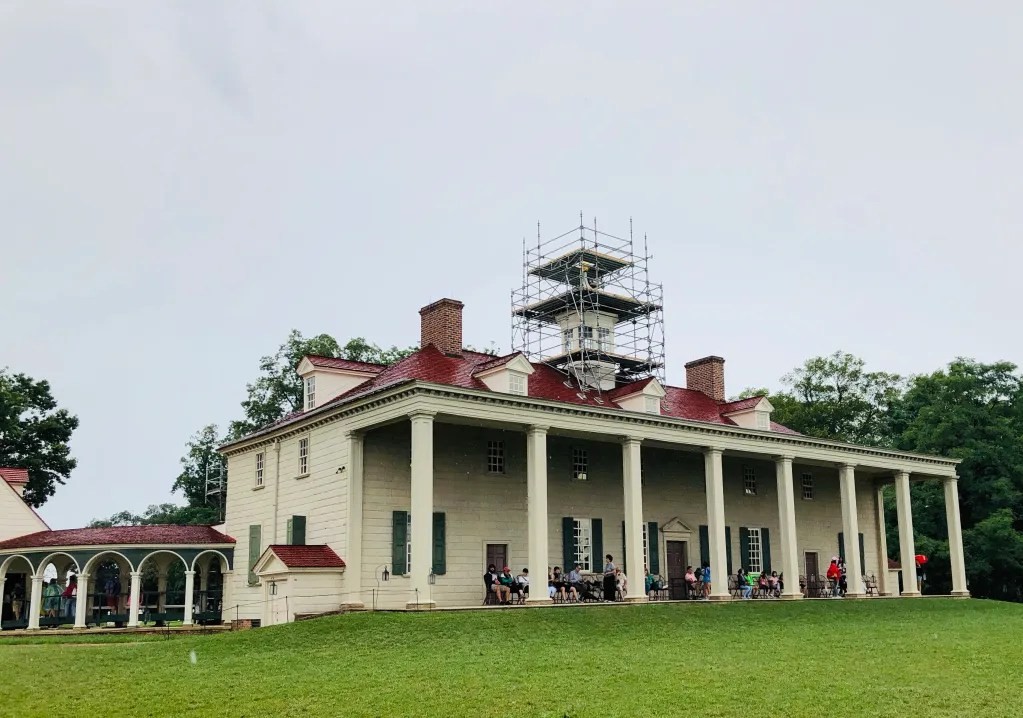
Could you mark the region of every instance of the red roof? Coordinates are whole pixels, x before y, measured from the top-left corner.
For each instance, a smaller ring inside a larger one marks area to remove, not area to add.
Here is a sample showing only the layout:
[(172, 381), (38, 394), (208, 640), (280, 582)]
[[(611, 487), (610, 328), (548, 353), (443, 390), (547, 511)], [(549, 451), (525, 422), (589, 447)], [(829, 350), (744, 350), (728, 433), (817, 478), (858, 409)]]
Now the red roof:
[(719, 405), (722, 414), (737, 412), (751, 409), (758, 405), (765, 397), (761, 396), (756, 396), (729, 402), (724, 402)]
[(23, 468), (4, 467), (0, 467), (0, 477), (10, 484), (23, 484), (27, 483), (29, 479), (27, 469)]
[[(491, 355), (465, 350), (461, 356), (448, 356), (431, 344), (380, 371), (377, 375), (310, 411), (318, 412), (381, 390), (416, 380), (455, 387), (485, 391), (490, 391), (487, 385), (473, 375), (480, 371), (495, 366), (511, 358), (514, 354), (496, 358)], [(601, 394), (591, 391), (584, 392), (564, 374), (544, 363), (531, 363), (535, 371), (528, 379), (528, 396), (532, 398), (607, 409), (620, 409), (612, 403), (615, 396), (624, 396), (642, 389), (651, 379), (638, 380)], [(663, 416), (733, 426), (734, 422), (723, 415), (723, 411), (735, 411), (734, 406), (751, 400), (721, 404), (702, 392), (678, 387), (665, 386), (666, 395), (661, 403)], [(250, 435), (254, 436), (300, 419), (308, 412), (298, 411)], [(772, 421), (770, 430), (782, 433), (798, 433)]]
[(314, 366), (370, 373), (378, 373), (387, 367), (380, 364), (314, 355), (307, 355), (305, 358), (309, 360)]
[(236, 541), (229, 536), (206, 526), (147, 525), (149, 526), (135, 526), (54, 530), (38, 532), (17, 537), (0, 542), (0, 550), (14, 548), (38, 548), (97, 545), (139, 545), (162, 544), (187, 545), (196, 544), (232, 544)]
[(270, 545), (269, 549), (289, 568), (344, 568), (346, 564), (328, 545)]

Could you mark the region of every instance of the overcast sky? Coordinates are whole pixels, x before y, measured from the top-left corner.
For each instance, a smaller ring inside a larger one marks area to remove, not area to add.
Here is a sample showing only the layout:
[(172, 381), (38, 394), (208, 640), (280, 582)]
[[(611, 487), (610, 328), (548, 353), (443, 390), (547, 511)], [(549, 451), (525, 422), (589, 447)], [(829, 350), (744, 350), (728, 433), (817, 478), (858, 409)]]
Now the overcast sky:
[(768, 385), (808, 357), (842, 348), (865, 358), (871, 368), (910, 373), (935, 370), (957, 355), (1022, 361), (1019, 275), (1023, 155), (1023, 3), (543, 3), (544, 10), (489, 3), (214, 2), (0, 0), (0, 366), (50, 380), (57, 400), (82, 420), (71, 445), (79, 467), (40, 512), (56, 529), (168, 500), (186, 439), (200, 426), (234, 419), (261, 355), (274, 351), (291, 328), (402, 346), (417, 342), (420, 307), (444, 295), (465, 301), (465, 342), (510, 346), (509, 291), (521, 281), (521, 238), (573, 228), (581, 211), (607, 231), (648, 233), (654, 279), (665, 284), (668, 381), (684, 383), (683, 362), (712, 353), (725, 356), (727, 391)]

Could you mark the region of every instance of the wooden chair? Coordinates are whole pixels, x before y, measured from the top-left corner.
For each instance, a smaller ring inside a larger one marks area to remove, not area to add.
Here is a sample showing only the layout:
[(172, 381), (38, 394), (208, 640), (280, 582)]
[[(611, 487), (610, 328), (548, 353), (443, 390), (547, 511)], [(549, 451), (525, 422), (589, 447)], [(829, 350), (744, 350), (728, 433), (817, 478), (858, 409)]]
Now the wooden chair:
[(741, 590), (737, 580), (733, 574), (728, 577), (728, 586), (729, 592), (733, 598), (741, 598)]
[(863, 580), (865, 591), (867, 596), (879, 596), (876, 577), (873, 575), (868, 576), (864, 575)]

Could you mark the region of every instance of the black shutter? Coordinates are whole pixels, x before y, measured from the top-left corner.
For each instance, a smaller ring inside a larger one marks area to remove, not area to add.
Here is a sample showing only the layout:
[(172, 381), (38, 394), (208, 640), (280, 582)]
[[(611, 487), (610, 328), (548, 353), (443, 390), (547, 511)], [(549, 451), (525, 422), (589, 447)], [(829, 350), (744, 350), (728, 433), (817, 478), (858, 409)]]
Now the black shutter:
[(602, 524), (602, 519), (594, 517), (591, 521), (591, 570), (596, 571), (601, 571), (603, 566), (603, 547)]
[(699, 525), (700, 555), (701, 566), (709, 566), (710, 562), (709, 530), (707, 525)]
[[(749, 571), (750, 564), (749, 543), (749, 529), (746, 527), (740, 527), (740, 559), (743, 570)], [(731, 568), (729, 568), (729, 573), (731, 573)]]
[(762, 563), (763, 571), (769, 575), (772, 573), (771, 556), (769, 532), (768, 528), (761, 528), (761, 541)]
[(433, 515), (433, 551), (432, 564), (433, 572), (438, 575), (442, 575), (446, 573), (446, 536), (445, 513), (436, 511)]
[(402, 575), (406, 574), (408, 569), (406, 561), (407, 556), (406, 552), (408, 520), (408, 512), (402, 511), (393, 511), (392, 516), (392, 575)]
[(648, 538), (649, 570), (652, 574), (656, 575), (660, 573), (659, 566), (659, 539), (658, 526), (657, 522), (648, 522)]
[(864, 534), (859, 532), (858, 537), (859, 543), (860, 565), (860, 571), (861, 575), (866, 574), (865, 558), (864, 543)]
[(306, 516), (294, 515), (287, 520), (287, 544), (292, 545), (305, 545), (306, 541)]
[(731, 536), (730, 527), (726, 526), (725, 529), (726, 553), (727, 561), (727, 572), (730, 576), (733, 572), (732, 551)]
[(845, 560), (845, 554), (844, 533), (839, 531), (838, 536), (838, 556), (841, 562)]
[(253, 570), (261, 554), (261, 525), (249, 525), (249, 540), (248, 553), (249, 559), (248, 564), (248, 583), (251, 585), (258, 583), (258, 578)]
[(574, 566), (577, 549), (575, 537), (575, 523), (573, 517), (564, 517), (562, 521), (563, 541), (563, 567), (567, 573)]

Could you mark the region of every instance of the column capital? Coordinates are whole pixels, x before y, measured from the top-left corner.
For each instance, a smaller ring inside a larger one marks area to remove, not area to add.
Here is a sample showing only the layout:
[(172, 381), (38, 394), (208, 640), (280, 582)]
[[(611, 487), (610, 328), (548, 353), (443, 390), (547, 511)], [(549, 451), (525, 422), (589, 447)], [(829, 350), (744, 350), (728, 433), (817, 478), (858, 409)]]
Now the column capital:
[(621, 438), (621, 442), (625, 445), (632, 444), (641, 444), (644, 438), (633, 436), (625, 436)]
[(197, 573), (193, 570), (186, 570), (184, 573), (185, 576), (193, 576)]
[(365, 434), (364, 430), (355, 430), (349, 429), (344, 432), (344, 439), (349, 440), (359, 441), (363, 440)]
[(854, 470), (858, 467), (857, 463), (849, 461), (843, 461), (838, 463), (838, 467), (841, 469), (849, 469)]
[(38, 582), (42, 582), (46, 579), (44, 575), (32, 575), (31, 579), (33, 583)]
[(428, 420), (432, 421), (436, 415), (437, 411), (421, 410), (415, 410), (408, 413), (408, 417), (413, 421), (421, 420)]
[(529, 434), (539, 434), (541, 433), (546, 434), (549, 430), (550, 427), (546, 425), (528, 425), (525, 431)]
[(715, 455), (713, 454), (722, 455), (724, 450), (724, 449), (720, 447), (708, 446), (709, 447), (704, 447), (703, 452), (706, 455)]
[(942, 481), (947, 484), (950, 483), (957, 483), (959, 479), (958, 475), (953, 477), (943, 477)]
[(129, 576), (133, 579), (138, 578), (142, 575), (140, 571), (131, 571)]
[(910, 473), (907, 471), (894, 471), (892, 475), (894, 479), (898, 480), (902, 478), (909, 479)]
[(780, 454), (775, 456), (775, 463), (782, 463), (786, 462), (791, 463), (794, 461), (795, 457), (793, 454)]

